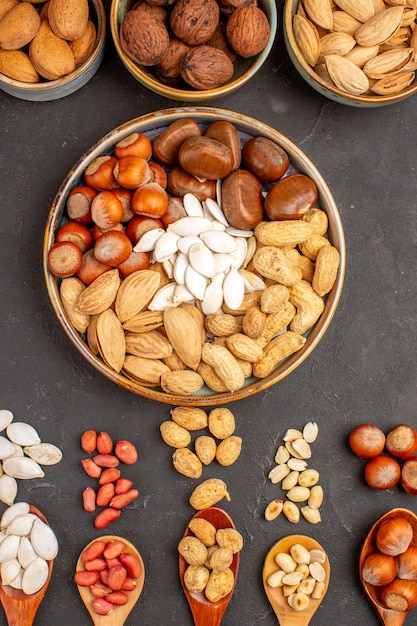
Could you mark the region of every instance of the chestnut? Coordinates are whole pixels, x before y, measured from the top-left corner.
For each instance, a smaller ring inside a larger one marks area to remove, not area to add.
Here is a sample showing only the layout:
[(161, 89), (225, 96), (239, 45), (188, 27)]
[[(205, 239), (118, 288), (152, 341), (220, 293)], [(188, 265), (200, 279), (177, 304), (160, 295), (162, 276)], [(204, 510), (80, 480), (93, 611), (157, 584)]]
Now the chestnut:
[(242, 152), (245, 167), (254, 174), (261, 180), (268, 183), (278, 181), (285, 173), (289, 166), (289, 158), (287, 154), (278, 144), (266, 137), (254, 137), (247, 142), (243, 147)]
[(220, 120), (218, 120), (208, 125), (204, 133), (204, 135), (221, 143), (229, 147), (232, 152), (234, 160), (233, 165), (233, 169), (238, 169), (241, 163), (242, 154), (240, 137), (236, 128), (231, 122)]
[(312, 207), (318, 198), (318, 190), (313, 180), (305, 174), (294, 174), (283, 178), (274, 185), (267, 194), (264, 203), (265, 212), (271, 220), (279, 220), (298, 219)]
[(187, 192), (192, 193), (201, 201), (210, 198), (214, 199), (216, 191), (216, 181), (212, 180), (207, 180), (203, 182), (199, 181), (193, 176), (178, 166), (171, 168), (168, 174), (168, 179), (167, 188), (170, 194), (177, 197), (183, 197)]
[(179, 148), (185, 139), (191, 136), (201, 135), (201, 130), (198, 124), (191, 118), (183, 118), (173, 122), (154, 139), (152, 144), (153, 152), (153, 156), (160, 162), (166, 165), (175, 165), (177, 162), (177, 156)]
[(237, 169), (230, 173), (223, 182), (221, 190), (222, 204), (222, 208), (225, 216), (229, 224), (239, 229), (248, 230), (253, 228), (261, 222), (263, 218), (263, 204), (262, 185), (258, 178), (248, 171), (241, 169)]
[(234, 157), (230, 148), (214, 139), (204, 136), (194, 136), (186, 139), (181, 145), (178, 152), (178, 157), (179, 165), (186, 171), (200, 180), (216, 180), (224, 178), (233, 170)]

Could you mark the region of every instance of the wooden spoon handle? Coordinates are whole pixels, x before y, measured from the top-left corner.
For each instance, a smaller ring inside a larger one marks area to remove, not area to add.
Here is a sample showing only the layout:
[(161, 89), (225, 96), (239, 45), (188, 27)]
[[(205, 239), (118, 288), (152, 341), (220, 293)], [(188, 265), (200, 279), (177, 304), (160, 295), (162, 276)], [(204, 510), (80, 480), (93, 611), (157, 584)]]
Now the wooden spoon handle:
[(385, 626), (403, 626), (407, 613), (405, 612), (394, 611), (389, 609), (377, 608), (378, 613), (380, 616), (382, 621)]

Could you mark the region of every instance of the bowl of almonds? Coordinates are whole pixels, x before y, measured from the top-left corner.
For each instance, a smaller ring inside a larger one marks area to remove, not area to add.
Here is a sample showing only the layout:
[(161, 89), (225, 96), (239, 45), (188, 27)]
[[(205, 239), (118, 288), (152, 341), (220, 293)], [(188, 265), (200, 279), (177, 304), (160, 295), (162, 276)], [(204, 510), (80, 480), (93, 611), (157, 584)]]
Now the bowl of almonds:
[(336, 204), (324, 179), (302, 151), (275, 129), (242, 114), (216, 108), (170, 108), (136, 118), (114, 129), (89, 149), (71, 169), (58, 190), (48, 215), (43, 246), (43, 264), (47, 290), (56, 316), (70, 340), (87, 361), (110, 380), (132, 392), (154, 400), (179, 405), (214, 405), (241, 399), (264, 390), (295, 370), (320, 342), (334, 315), (342, 292), (346, 257), (343, 228)]
[(324, 96), (342, 104), (359, 107), (377, 107), (396, 103), (414, 94), (417, 90), (416, 72), (417, 66), (417, 33), (415, 26), (417, 7), (414, 2), (390, 2), (367, 0), (286, 0), (284, 11), (284, 37), (288, 53), (296, 69), (309, 85)]
[(141, 83), (156, 93), (175, 100), (201, 102), (229, 94), (248, 82), (261, 67), (269, 55), (275, 38), (277, 26), (277, 10), (274, 0), (261, 0), (255, 3), (238, 0), (180, 0), (157, 2), (126, 0), (112, 0), (110, 19), (111, 32), (118, 55), (128, 71)]
[(0, 6), (0, 90), (18, 98), (31, 101), (52, 101), (68, 95), (83, 87), (93, 76), (100, 66), (104, 53), (106, 26), (106, 17), (104, 7), (101, 0), (59, 0), (23, 2), (16, 0), (5, 0)]

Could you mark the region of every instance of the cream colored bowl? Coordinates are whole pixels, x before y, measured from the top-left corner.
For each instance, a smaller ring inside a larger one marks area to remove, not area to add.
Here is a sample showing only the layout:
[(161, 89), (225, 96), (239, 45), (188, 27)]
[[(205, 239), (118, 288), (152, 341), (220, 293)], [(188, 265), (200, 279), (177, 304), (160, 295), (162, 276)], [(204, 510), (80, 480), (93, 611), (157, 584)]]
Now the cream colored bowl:
[(14, 97), (29, 101), (51, 101), (59, 99), (71, 94), (83, 87), (94, 75), (100, 66), (104, 55), (104, 50), (106, 34), (106, 16), (104, 7), (101, 0), (89, 0), (90, 10), (90, 18), (96, 26), (96, 39), (93, 51), (87, 60), (73, 72), (59, 79), (47, 81), (43, 80), (38, 83), (28, 83), (12, 79), (5, 75), (0, 73), (0, 90), (5, 92)]
[[(53, 309), (60, 323), (73, 345), (94, 368), (113, 382), (134, 393), (153, 400), (178, 405), (217, 405), (245, 398), (264, 390), (277, 383), (297, 368), (311, 353), (323, 337), (334, 315), (341, 295), (344, 277), (346, 257), (343, 227), (337, 207), (327, 184), (316, 168), (304, 153), (288, 139), (276, 130), (261, 122), (242, 114), (215, 108), (196, 107), (191, 110), (187, 108), (176, 108), (159, 111), (142, 116), (125, 123), (111, 131), (88, 150), (70, 170), (57, 192), (49, 213), (44, 236), (43, 251), (43, 263), (46, 286)], [(325, 298), (325, 309), (317, 323), (306, 335), (306, 342), (300, 350), (278, 366), (270, 375), (263, 379), (247, 378), (244, 387), (232, 393), (216, 393), (204, 386), (199, 392), (191, 396), (184, 396), (167, 393), (158, 387), (149, 387), (133, 382), (123, 375), (112, 370), (97, 356), (91, 350), (87, 344), (85, 336), (80, 335), (73, 327), (63, 307), (59, 293), (60, 280), (50, 273), (47, 261), (48, 252), (55, 239), (55, 231), (65, 220), (65, 208), (68, 195), (72, 188), (80, 184), (84, 170), (95, 158), (104, 154), (111, 154), (115, 144), (135, 131), (145, 133), (152, 140), (173, 121), (190, 116), (203, 128), (217, 120), (224, 120), (234, 124), (239, 133), (242, 144), (253, 136), (263, 136), (277, 142), (289, 155), (291, 171), (303, 173), (311, 177), (317, 186), (319, 193), (319, 206), (327, 213), (329, 222), (328, 236), (331, 242), (339, 251), (341, 260), (336, 281), (331, 291)]]
[(266, 60), (270, 52), (275, 39), (277, 27), (277, 12), (275, 0), (259, 0), (260, 4), (264, 11), (270, 23), (270, 37), (264, 50), (256, 56), (248, 59), (240, 59), (235, 68), (234, 75), (226, 84), (214, 89), (204, 90), (195, 90), (191, 88), (166, 85), (153, 74), (151, 69), (134, 63), (126, 54), (121, 47), (119, 33), (121, 24), (126, 13), (135, 2), (131, 0), (112, 0), (110, 18), (111, 31), (115, 47), (121, 60), (129, 72), (142, 84), (154, 92), (171, 99), (189, 102), (203, 102), (230, 94), (251, 80)]
[(413, 95), (417, 90), (417, 80), (415, 79), (409, 86), (399, 93), (391, 95), (378, 95), (367, 92), (360, 95), (354, 95), (338, 88), (333, 84), (325, 80), (307, 63), (302, 54), (294, 36), (293, 27), (293, 16), (297, 11), (301, 0), (286, 0), (284, 7), (284, 16), (283, 23), (285, 44), (290, 58), (294, 66), (303, 79), (314, 89), (322, 95), (336, 102), (350, 106), (368, 108), (384, 106), (397, 103)]

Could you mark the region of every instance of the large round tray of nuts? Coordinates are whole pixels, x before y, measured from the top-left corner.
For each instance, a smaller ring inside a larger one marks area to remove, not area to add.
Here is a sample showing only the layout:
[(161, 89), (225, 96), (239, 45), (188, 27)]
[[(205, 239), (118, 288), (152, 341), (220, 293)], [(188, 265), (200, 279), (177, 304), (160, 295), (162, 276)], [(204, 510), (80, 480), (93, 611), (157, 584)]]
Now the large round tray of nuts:
[(114, 129), (92, 146), (70, 170), (52, 202), (44, 234), (43, 265), (48, 295), (59, 322), (74, 346), (95, 369), (119, 386), (146, 398), (177, 405), (215, 405), (242, 399), (269, 388), (295, 370), (320, 343), (335, 313), (342, 292), (346, 258), (344, 235), (340, 214), (326, 181), (304, 153), (280, 132), (248, 116), (215, 107), (172, 108), (141, 116)]

